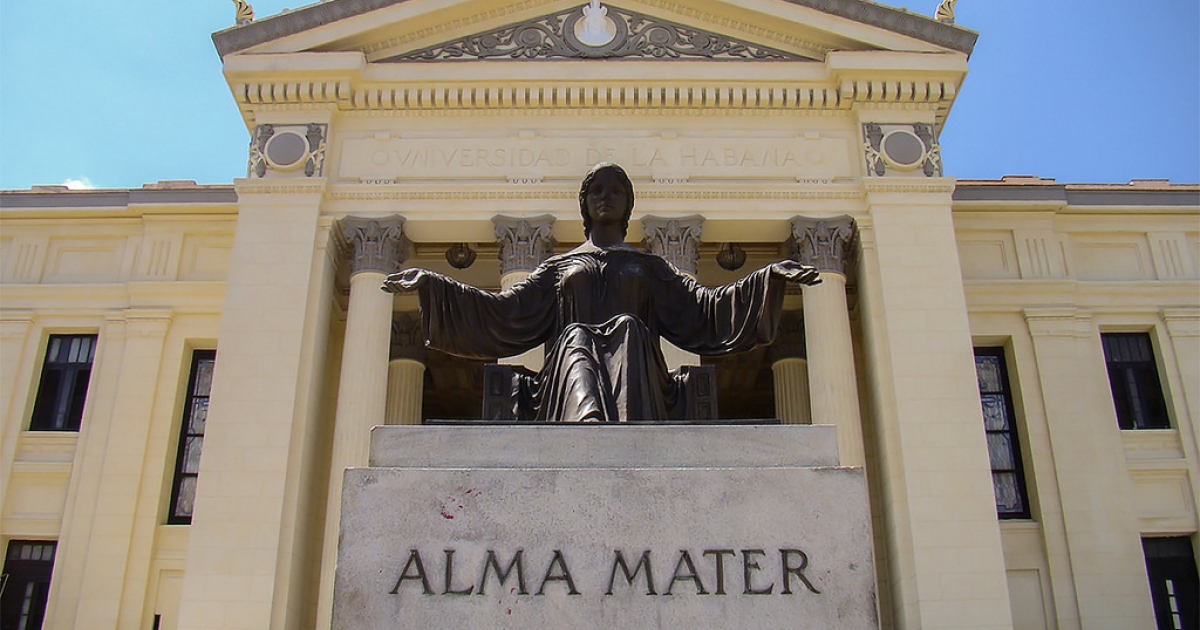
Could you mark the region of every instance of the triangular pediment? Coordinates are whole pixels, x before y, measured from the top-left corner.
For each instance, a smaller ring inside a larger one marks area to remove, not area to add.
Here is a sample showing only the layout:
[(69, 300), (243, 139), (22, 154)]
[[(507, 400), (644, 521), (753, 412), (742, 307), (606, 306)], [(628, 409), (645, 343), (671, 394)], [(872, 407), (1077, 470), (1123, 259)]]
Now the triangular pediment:
[(806, 61), (813, 59), (709, 31), (690, 27), (592, 0), (589, 4), (510, 25), (379, 60), (383, 62), (531, 59), (646, 59), (655, 60), (678, 59)]
[(976, 38), (975, 32), (865, 0), (765, 0), (752, 5), (728, 0), (625, 0), (597, 3), (584, 0), (331, 0), (214, 33), (213, 38), (221, 57), (239, 54), (361, 51), (369, 62), (574, 59), (729, 60), (822, 60), (829, 51), (971, 52)]

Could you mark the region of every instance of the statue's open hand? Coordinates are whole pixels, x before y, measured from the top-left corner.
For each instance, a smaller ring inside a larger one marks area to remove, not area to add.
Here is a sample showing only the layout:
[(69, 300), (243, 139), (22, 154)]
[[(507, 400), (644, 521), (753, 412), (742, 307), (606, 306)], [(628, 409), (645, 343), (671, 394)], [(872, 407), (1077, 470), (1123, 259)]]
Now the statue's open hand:
[(772, 272), (781, 276), (789, 281), (811, 286), (822, 283), (818, 270), (814, 267), (805, 265), (793, 260), (786, 260), (771, 264), (771, 268)]
[(389, 293), (408, 293), (416, 291), (428, 284), (430, 272), (422, 269), (414, 268), (409, 268), (388, 276), (382, 286), (382, 290)]

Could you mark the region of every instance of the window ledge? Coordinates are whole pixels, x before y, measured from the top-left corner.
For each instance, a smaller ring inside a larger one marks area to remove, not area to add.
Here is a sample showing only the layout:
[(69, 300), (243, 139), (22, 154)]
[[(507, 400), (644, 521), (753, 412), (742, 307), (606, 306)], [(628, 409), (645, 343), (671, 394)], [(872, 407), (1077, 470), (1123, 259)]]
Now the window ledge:
[(78, 432), (24, 431), (19, 437), (15, 466), (23, 464), (65, 464), (69, 467), (73, 463), (77, 444), (79, 436)]
[(1134, 429), (1120, 431), (1127, 461), (1184, 459), (1184, 455), (1178, 429)]

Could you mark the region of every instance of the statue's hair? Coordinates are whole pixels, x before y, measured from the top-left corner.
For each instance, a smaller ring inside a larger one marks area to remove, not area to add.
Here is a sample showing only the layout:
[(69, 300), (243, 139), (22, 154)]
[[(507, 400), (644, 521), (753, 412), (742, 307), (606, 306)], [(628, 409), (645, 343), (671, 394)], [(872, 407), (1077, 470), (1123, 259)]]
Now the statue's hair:
[(602, 173), (607, 171), (615, 175), (625, 187), (628, 193), (628, 205), (624, 212), (622, 222), (622, 236), (626, 235), (634, 203), (634, 189), (631, 181), (624, 169), (615, 163), (603, 162), (597, 164), (590, 169), (582, 181), (579, 193), (579, 204), (583, 222), (585, 238), (590, 237), (591, 227), (591, 219), (588, 214), (586, 198), (588, 190), (596, 178)]

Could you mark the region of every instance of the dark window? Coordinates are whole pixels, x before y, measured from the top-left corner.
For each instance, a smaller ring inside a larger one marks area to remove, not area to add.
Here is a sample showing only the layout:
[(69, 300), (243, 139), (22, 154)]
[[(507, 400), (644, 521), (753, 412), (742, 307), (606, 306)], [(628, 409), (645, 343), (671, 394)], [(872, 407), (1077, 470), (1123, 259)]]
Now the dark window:
[(1015, 421), (1010, 386), (1002, 348), (975, 348), (976, 367), (998, 515), (1006, 519), (1030, 519), (1030, 513)]
[(174, 476), (171, 505), (167, 523), (172, 524), (190, 524), (196, 492), (201, 454), (209, 401), (213, 370), (215, 363), (215, 350), (198, 350), (193, 352), (193, 357), (184, 409)]
[(79, 431), (97, 340), (96, 335), (51, 335), (49, 341), (30, 425), (31, 431)]
[(1143, 538), (1143, 546), (1157, 626), (1160, 630), (1197, 630), (1200, 626), (1200, 582), (1198, 578), (1195, 558), (1191, 540), (1186, 537), (1171, 538)]
[(1122, 430), (1139, 429), (1169, 429), (1168, 415), (1149, 334), (1145, 333), (1107, 333), (1101, 335), (1113, 399), (1119, 426)]
[(55, 553), (56, 543), (44, 541), (15, 541), (9, 541), (4, 566), (4, 573), (0, 580), (0, 630), (39, 630), (43, 624)]

